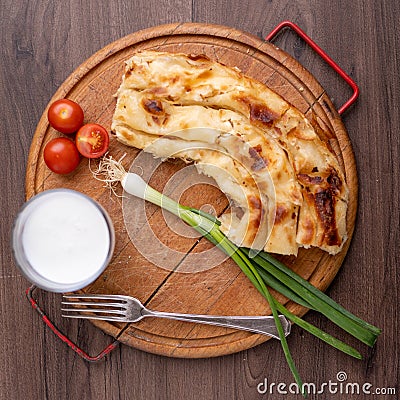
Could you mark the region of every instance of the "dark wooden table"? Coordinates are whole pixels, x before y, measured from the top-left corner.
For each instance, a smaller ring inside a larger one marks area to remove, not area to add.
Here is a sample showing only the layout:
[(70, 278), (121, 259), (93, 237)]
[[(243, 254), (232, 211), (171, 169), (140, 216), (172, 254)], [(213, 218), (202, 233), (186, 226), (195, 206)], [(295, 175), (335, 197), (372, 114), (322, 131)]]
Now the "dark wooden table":
[[(359, 210), (354, 238), (341, 270), (328, 290), (329, 295), (356, 314), (382, 328), (383, 332), (374, 349), (361, 346), (315, 313), (309, 312), (305, 319), (358, 347), (365, 358), (360, 362), (333, 349), (295, 326), (289, 339), (292, 354), (305, 382), (314, 384), (324, 393), (308, 397), (326, 399), (398, 398), (399, 364), (398, 315), (399, 284), (398, 255), (400, 203), (399, 199), (400, 87), (400, 32), (398, 28), (400, 3), (393, 0), (371, 1), (271, 1), (251, 0), (248, 4), (239, 0), (177, 1), (160, 0), (134, 1), (72, 1), (3, 0), (0, 8), (1, 34), (1, 139), (2, 153), (0, 169), (1, 180), (0, 349), (0, 399), (222, 399), (301, 398), (293, 394), (280, 394), (276, 385), (285, 382), (287, 390), (293, 380), (278, 342), (270, 341), (241, 353), (210, 359), (174, 359), (146, 353), (121, 345), (100, 363), (88, 363), (79, 357), (46, 328), (27, 301), (24, 292), (29, 285), (15, 266), (10, 246), (10, 232), (15, 215), (24, 202), (24, 183), (27, 155), (36, 125), (47, 103), (58, 87), (79, 64), (108, 43), (140, 29), (172, 22), (200, 22), (226, 25), (264, 37), (282, 20), (288, 19), (300, 25), (358, 83), (361, 93), (358, 101), (343, 117), (354, 147), (359, 176)], [(318, 78), (338, 107), (351, 95), (347, 85), (294, 34), (286, 33), (277, 38), (275, 43), (293, 55)], [(40, 291), (35, 294), (48, 314), (76, 343), (95, 354), (113, 340), (87, 322), (62, 322), (59, 313), (60, 295)], [(370, 391), (397, 392), (384, 395), (346, 395), (339, 386), (328, 387), (329, 382), (339, 382), (341, 371), (348, 375), (344, 383), (371, 384)], [(273, 395), (262, 394), (266, 378)]]

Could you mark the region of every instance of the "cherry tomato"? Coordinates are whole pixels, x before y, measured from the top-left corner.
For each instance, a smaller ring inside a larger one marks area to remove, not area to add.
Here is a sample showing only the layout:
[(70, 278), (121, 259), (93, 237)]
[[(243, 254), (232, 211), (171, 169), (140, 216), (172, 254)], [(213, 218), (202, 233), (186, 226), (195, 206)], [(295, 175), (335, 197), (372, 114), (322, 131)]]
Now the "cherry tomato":
[(103, 156), (107, 152), (109, 145), (109, 136), (107, 131), (103, 126), (96, 124), (90, 123), (81, 127), (77, 133), (76, 138), (76, 145), (79, 152), (84, 156), (88, 158), (97, 158)]
[(74, 143), (70, 139), (61, 137), (60, 138), (56, 138), (47, 143), (44, 149), (44, 160), (49, 169), (56, 173), (61, 174), (68, 174), (75, 170), (78, 165), (80, 160), (80, 156), (78, 151)]
[(48, 110), (48, 118), (49, 122), (52, 127), (60, 132), (67, 134), (71, 134), (75, 132), (83, 125), (84, 115), (82, 108), (78, 104), (71, 100), (67, 99), (60, 99), (51, 104)]

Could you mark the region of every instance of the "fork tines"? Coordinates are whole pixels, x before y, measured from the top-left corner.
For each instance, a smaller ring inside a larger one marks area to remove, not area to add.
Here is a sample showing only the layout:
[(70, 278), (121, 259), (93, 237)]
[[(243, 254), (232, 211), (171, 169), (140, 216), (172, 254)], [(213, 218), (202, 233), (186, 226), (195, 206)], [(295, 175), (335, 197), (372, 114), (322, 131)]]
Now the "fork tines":
[(64, 299), (70, 301), (62, 301), (62, 305), (67, 307), (60, 308), (62, 312), (62, 317), (84, 319), (89, 319), (104, 320), (122, 322), (126, 320), (125, 313), (126, 315), (126, 299), (116, 295), (95, 295), (85, 294), (83, 295), (75, 294), (63, 295)]

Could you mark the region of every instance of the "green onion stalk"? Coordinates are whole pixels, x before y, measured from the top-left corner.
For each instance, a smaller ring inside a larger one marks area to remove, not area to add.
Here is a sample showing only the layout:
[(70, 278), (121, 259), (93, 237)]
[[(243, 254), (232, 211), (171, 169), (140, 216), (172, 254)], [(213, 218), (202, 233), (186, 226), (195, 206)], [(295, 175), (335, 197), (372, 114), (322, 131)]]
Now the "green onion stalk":
[[(341, 328), (362, 342), (371, 347), (375, 344), (381, 330), (357, 317), (338, 304), (328, 296), (319, 290), (271, 255), (262, 251), (254, 255), (249, 249), (238, 247), (225, 236), (220, 229), (220, 223), (217, 218), (200, 210), (182, 205), (152, 188), (137, 174), (126, 172), (120, 161), (109, 157), (101, 160), (97, 170), (92, 171), (96, 179), (104, 181), (108, 186), (113, 187), (118, 181), (126, 192), (163, 208), (178, 217), (193, 228), (221, 250), (236, 263), (269, 304), (276, 325), (283, 351), (289, 367), (299, 388), (303, 388), (301, 378), (292, 358), (281, 322), (278, 314), (282, 314), (290, 321), (337, 349), (357, 359), (362, 359), (361, 355), (357, 350), (292, 313), (272, 296), (268, 286), (294, 302), (307, 308), (319, 312)], [(101, 174), (105, 174), (106, 178), (99, 178)]]

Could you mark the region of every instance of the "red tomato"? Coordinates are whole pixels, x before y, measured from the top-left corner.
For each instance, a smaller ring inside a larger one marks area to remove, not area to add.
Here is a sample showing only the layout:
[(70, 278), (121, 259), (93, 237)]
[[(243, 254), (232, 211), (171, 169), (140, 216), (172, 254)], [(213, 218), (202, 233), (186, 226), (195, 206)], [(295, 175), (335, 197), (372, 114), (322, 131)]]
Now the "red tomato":
[(84, 114), (82, 108), (76, 103), (71, 100), (67, 99), (60, 99), (51, 104), (48, 110), (48, 119), (51, 126), (58, 131), (66, 134), (70, 134), (75, 132), (82, 126), (84, 118)]
[(80, 156), (78, 151), (74, 143), (70, 139), (61, 137), (60, 138), (56, 138), (47, 143), (44, 149), (44, 160), (49, 169), (56, 173), (61, 174), (66, 174), (70, 173), (76, 169), (78, 165), (80, 160)]
[(88, 158), (97, 158), (103, 156), (107, 152), (109, 145), (109, 136), (107, 131), (103, 126), (96, 124), (90, 123), (81, 127), (77, 133), (76, 138), (76, 145), (80, 153), (84, 156)]

